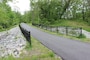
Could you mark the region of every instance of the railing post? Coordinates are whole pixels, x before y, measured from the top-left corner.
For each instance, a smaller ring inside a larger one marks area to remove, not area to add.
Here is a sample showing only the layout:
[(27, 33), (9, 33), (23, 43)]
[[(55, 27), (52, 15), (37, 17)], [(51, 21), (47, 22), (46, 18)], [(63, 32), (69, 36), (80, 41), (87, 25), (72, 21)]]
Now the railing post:
[(58, 25), (56, 28), (56, 29), (57, 34), (59, 30), (58, 29)]
[(66, 25), (66, 35), (68, 35), (68, 27)]
[(80, 36), (82, 36), (82, 26), (80, 29)]
[(52, 26), (50, 26), (50, 30), (52, 33)]
[(31, 42), (31, 33), (29, 31), (29, 39), (30, 47), (32, 45)]

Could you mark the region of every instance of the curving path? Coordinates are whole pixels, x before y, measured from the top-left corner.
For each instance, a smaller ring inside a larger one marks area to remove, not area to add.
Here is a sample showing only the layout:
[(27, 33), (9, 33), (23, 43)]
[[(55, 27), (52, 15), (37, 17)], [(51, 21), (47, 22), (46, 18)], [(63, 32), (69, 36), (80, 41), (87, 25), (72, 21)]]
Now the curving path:
[(24, 24), (25, 28), (27, 28), (31, 31), (31, 35), (34, 37), (44, 45), (50, 49), (55, 53), (61, 57), (62, 59), (63, 60), (90, 60), (90, 44), (89, 43), (85, 43), (78, 41), (65, 38), (58, 36), (52, 35), (45, 32), (44, 32), (32, 27), (25, 24), (25, 26)]

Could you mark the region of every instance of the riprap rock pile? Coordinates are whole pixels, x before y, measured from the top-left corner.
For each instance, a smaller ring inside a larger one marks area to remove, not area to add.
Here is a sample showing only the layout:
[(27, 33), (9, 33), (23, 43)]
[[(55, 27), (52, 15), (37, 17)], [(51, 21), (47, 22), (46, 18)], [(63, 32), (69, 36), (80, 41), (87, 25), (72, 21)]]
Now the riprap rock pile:
[(19, 57), (20, 53), (21, 55), (21, 51), (24, 47), (25, 49), (26, 43), (26, 41), (21, 32), (19, 28), (20, 27), (16, 27), (8, 31), (0, 32), (0, 57), (5, 57), (9, 55), (13, 55), (15, 57)]

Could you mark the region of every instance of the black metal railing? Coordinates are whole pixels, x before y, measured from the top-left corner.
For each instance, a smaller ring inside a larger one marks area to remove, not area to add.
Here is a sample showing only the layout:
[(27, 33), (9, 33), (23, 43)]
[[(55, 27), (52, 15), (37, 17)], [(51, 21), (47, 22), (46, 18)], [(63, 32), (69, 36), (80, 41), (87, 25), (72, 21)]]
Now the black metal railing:
[(31, 47), (31, 39), (30, 30), (28, 28), (29, 26), (28, 25), (24, 23), (20, 23), (19, 26), (21, 31), (26, 39), (30, 44)]
[(46, 25), (48, 26), (45, 25), (32, 23), (32, 25), (39, 27), (43, 29), (48, 30), (52, 32), (54, 32), (67, 35), (78, 37), (82, 35), (82, 28), (80, 27), (76, 27), (64, 26), (52, 26)]

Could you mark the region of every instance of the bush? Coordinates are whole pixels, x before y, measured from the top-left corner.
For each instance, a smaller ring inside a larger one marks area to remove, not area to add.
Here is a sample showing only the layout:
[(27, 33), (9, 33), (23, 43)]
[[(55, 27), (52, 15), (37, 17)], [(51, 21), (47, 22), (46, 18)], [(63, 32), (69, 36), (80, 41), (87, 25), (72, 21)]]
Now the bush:
[(83, 34), (82, 34), (78, 37), (76, 38), (85, 38), (87, 37)]
[(2, 25), (1, 27), (0, 25), (0, 31), (4, 30), (3, 29)]

